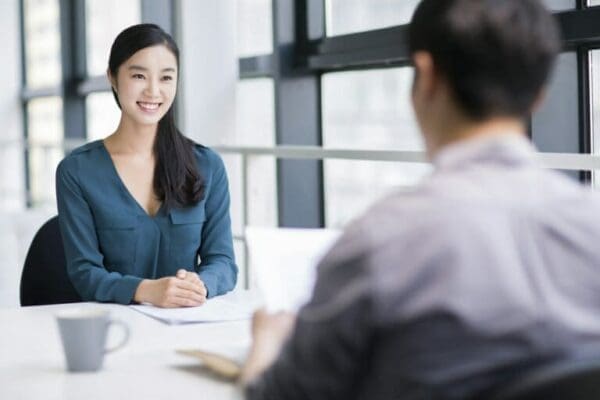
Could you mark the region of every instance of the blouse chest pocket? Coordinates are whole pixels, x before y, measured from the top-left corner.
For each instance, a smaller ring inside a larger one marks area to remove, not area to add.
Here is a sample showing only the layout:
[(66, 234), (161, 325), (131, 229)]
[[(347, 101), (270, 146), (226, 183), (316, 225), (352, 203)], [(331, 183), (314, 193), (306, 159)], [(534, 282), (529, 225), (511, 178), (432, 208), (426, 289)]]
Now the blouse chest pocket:
[(96, 212), (96, 223), (98, 239), (100, 251), (104, 257), (104, 266), (109, 270), (127, 273), (133, 270), (135, 262), (136, 256), (138, 234), (137, 230), (138, 226), (138, 221), (137, 216), (125, 214), (107, 210), (106, 212)]
[(204, 207), (200, 205), (192, 208), (178, 209), (170, 210), (171, 227), (170, 250), (171, 259), (175, 262), (178, 268), (191, 268), (195, 267), (198, 250), (201, 244), (201, 235), (203, 226), (206, 219)]

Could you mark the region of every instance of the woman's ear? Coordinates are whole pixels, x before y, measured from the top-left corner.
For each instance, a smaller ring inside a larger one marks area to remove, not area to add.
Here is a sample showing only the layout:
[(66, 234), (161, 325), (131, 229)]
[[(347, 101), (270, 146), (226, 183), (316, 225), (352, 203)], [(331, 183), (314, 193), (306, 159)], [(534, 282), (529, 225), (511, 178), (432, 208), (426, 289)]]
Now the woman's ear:
[(108, 80), (112, 88), (116, 93), (117, 91), (117, 84), (115, 76), (114, 78), (113, 76), (110, 70), (111, 69), (107, 69), (107, 72), (106, 72)]

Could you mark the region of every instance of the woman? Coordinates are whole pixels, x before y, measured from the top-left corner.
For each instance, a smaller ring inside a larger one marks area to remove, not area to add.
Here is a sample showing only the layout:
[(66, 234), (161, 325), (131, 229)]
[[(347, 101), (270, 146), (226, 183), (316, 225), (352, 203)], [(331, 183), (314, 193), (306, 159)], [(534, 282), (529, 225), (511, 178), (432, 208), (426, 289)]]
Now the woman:
[(59, 164), (57, 171), (57, 202), (69, 276), (83, 300), (113, 302), (125, 304), (146, 302), (162, 307), (198, 306), (209, 297), (225, 293), (235, 286), (237, 275), (232, 243), (227, 176), (221, 158), (208, 148), (195, 144), (180, 133), (174, 123), (173, 103), (177, 89), (179, 62), (179, 51), (173, 39), (157, 25), (141, 24), (127, 28), (119, 34), (112, 45), (107, 73), (115, 99), (121, 111), (120, 122), (115, 132), (103, 140), (93, 142), (76, 149)]

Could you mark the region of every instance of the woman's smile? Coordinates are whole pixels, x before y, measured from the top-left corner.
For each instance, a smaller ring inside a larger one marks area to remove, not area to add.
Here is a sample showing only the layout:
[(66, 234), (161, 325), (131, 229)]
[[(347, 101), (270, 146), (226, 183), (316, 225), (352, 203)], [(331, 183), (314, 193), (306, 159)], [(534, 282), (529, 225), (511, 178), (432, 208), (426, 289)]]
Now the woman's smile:
[(154, 102), (146, 102), (138, 101), (137, 104), (144, 112), (147, 112), (152, 113), (158, 110), (162, 103)]

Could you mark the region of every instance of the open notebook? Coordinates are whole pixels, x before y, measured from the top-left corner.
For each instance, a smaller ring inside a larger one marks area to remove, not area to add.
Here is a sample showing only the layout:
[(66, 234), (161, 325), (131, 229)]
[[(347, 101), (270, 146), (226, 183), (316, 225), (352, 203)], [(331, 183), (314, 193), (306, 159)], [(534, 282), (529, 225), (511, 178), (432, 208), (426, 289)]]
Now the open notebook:
[[(265, 308), (270, 312), (285, 311), (295, 312), (310, 299), (316, 278), (316, 268), (320, 260), (340, 236), (341, 231), (328, 229), (303, 229), (247, 227), (246, 232), (246, 239), (249, 251), (248, 255), (252, 286), (256, 288)], [(237, 379), (246, 356), (247, 348), (239, 349), (232, 347), (227, 349), (202, 349), (180, 350), (179, 353), (199, 359), (208, 368), (229, 379)]]

